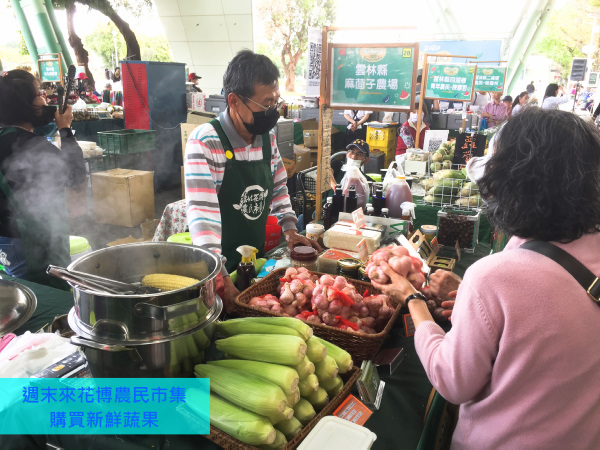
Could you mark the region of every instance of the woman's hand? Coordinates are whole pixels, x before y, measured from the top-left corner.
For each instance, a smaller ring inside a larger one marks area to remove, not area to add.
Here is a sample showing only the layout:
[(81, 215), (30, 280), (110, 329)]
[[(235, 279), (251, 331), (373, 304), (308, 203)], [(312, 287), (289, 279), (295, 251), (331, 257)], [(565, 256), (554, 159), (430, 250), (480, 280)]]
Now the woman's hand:
[(417, 292), (413, 285), (404, 277), (394, 272), (386, 262), (381, 262), (380, 266), (386, 275), (390, 278), (390, 282), (387, 284), (382, 284), (372, 281), (372, 285), (377, 289), (381, 290), (385, 294), (394, 299), (399, 303), (403, 305), (408, 296)]
[(58, 107), (55, 113), (55, 122), (59, 131), (64, 128), (70, 128), (73, 119), (72, 106), (68, 105), (64, 114), (61, 114)]
[(447, 300), (442, 302), (441, 307), (445, 310), (441, 312), (443, 316), (448, 318), (451, 322), (452, 311), (455, 304), (455, 300), (457, 293), (457, 291), (453, 291), (448, 294), (448, 298), (453, 300)]

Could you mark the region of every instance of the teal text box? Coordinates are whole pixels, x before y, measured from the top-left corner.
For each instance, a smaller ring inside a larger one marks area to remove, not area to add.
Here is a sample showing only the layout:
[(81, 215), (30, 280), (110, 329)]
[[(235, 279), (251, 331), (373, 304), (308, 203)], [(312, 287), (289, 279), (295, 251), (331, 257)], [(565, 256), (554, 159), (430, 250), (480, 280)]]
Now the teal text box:
[(457, 64), (429, 64), (426, 82), (425, 98), (465, 102), (471, 100), (473, 89), (475, 74), (475, 65)]
[(505, 81), (506, 67), (490, 66), (478, 66), (475, 81), (475, 91), (498, 92), (503, 92)]
[(3, 393), (0, 397), (0, 434), (35, 434), (39, 435), (66, 434), (84, 435), (89, 434), (165, 434), (210, 434), (210, 388), (209, 379), (199, 378), (69, 378), (58, 379), (36, 378), (0, 378), (0, 387)]

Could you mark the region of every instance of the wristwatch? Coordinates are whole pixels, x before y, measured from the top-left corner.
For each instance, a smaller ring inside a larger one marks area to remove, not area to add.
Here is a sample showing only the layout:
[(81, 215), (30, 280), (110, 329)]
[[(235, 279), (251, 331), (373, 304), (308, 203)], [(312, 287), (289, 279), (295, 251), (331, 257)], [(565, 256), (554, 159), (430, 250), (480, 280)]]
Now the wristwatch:
[(423, 301), (427, 301), (427, 298), (422, 293), (418, 292), (412, 294), (407, 297), (405, 301), (405, 305), (408, 305), (409, 302), (414, 299), (419, 298), (417, 299), (422, 299)]

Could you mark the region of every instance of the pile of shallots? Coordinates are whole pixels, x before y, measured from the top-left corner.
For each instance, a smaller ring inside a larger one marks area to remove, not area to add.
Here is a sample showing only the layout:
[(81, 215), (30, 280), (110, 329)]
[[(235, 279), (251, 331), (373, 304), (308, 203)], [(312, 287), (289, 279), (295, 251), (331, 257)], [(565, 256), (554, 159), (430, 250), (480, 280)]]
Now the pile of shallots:
[(320, 279), (304, 268), (287, 268), (284, 277), (280, 279), (279, 292), (279, 298), (269, 294), (251, 299), (248, 305), (304, 320), (309, 323), (320, 323), (341, 329), (355, 331), (359, 333), (374, 334), (383, 330), (394, 312), (394, 306), (386, 295), (381, 294), (370, 296), (367, 290), (361, 295), (351, 283), (341, 276), (322, 275)]
[(383, 284), (389, 283), (390, 279), (384, 272), (380, 266), (381, 262), (387, 262), (392, 270), (401, 276), (406, 278), (416, 289), (420, 290), (425, 282), (425, 277), (421, 270), (423, 265), (421, 259), (410, 256), (408, 250), (401, 246), (390, 246), (379, 249), (373, 253), (366, 267), (367, 274), (371, 280)]

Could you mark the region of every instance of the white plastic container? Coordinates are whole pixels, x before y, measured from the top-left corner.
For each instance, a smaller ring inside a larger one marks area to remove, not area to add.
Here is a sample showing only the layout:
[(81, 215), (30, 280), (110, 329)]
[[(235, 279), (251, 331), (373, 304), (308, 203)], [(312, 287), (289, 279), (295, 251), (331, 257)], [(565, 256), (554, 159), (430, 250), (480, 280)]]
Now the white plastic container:
[(298, 450), (366, 450), (370, 449), (377, 438), (377, 435), (364, 427), (335, 416), (326, 416), (320, 420), (298, 447)]
[(92, 252), (91, 246), (86, 238), (79, 236), (70, 236), (70, 257), (72, 262), (84, 255)]

